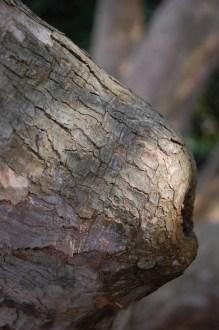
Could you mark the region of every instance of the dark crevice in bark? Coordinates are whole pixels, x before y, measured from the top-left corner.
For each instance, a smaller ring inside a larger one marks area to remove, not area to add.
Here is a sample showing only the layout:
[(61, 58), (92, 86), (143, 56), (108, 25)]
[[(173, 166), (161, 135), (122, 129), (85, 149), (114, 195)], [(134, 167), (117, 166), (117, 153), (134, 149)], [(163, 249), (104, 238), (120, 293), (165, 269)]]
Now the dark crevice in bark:
[[(104, 319), (108, 320), (107, 323), (107, 329), (110, 329), (113, 321), (113, 317), (115, 317), (116, 313), (116, 311), (111, 307), (107, 307), (103, 308), (98, 312), (92, 315), (87, 315), (87, 317), (80, 321), (80, 320), (74, 325), (75, 329), (79, 330), (82, 329), (90, 330), (97, 329), (97, 330), (100, 329), (100, 324)], [(105, 329), (102, 327), (101, 325), (101, 329)]]
[(181, 213), (183, 222), (182, 220), (182, 223), (183, 231), (186, 237), (191, 237), (189, 236), (194, 235), (193, 232), (193, 220), (192, 222), (193, 214), (193, 209), (194, 193), (193, 189), (190, 189), (186, 192), (185, 197), (183, 203)]

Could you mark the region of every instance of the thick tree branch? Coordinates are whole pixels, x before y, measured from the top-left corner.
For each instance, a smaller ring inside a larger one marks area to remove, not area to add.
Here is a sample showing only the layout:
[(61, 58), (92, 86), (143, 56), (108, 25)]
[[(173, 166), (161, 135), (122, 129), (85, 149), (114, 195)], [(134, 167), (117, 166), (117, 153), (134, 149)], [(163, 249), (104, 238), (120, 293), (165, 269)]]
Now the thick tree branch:
[(0, 128), (0, 282), (1, 292), (0, 313), (7, 312), (2, 326), (17, 329), (110, 329), (113, 315), (121, 308), (154, 290), (167, 281), (181, 274), (195, 257), (197, 245), (192, 230), (192, 208), (194, 189), (194, 168), (184, 143), (160, 116), (143, 101), (132, 94), (106, 75), (79, 49), (64, 36), (45, 24), (17, 1), (0, 0), (0, 111), (1, 115)]

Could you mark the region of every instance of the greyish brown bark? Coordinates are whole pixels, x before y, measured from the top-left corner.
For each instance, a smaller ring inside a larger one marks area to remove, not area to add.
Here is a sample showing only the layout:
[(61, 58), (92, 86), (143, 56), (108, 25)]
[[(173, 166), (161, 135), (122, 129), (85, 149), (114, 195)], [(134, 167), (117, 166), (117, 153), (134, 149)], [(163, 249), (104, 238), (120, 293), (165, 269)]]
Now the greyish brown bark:
[(144, 31), (144, 16), (142, 0), (99, 0), (97, 3), (97, 8), (94, 23), (94, 27), (92, 35), (92, 50), (91, 48), (92, 55), (96, 63), (101, 66), (111, 75), (117, 78), (124, 75), (126, 71), (128, 58), (143, 37)]
[(218, 64), (219, 50), (219, 0), (208, 1), (204, 0), (165, 0), (158, 8), (150, 23), (144, 38), (140, 45), (130, 58), (128, 69), (120, 79), (123, 83), (149, 102), (153, 105), (153, 107), (168, 117), (176, 128), (182, 131), (188, 129), (190, 114), (197, 102), (210, 75)]
[(113, 315), (120, 309), (154, 290), (167, 281), (181, 274), (195, 257), (197, 245), (192, 230), (192, 208), (194, 188), (194, 171), (191, 159), (182, 140), (149, 105), (121, 86), (102, 71), (76, 46), (63, 35), (52, 28), (31, 13), (18, 1), (0, 0), (0, 7), (0, 174), (0, 279), (1, 297), (0, 302), (1, 326), (10, 329), (93, 329), (110, 329)]

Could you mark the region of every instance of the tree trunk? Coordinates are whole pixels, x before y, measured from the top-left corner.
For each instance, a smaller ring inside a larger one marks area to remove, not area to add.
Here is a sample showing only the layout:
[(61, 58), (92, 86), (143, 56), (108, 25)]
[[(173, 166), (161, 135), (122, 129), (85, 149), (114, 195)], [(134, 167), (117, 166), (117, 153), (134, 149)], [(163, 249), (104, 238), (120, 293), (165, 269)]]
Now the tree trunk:
[(0, 274), (1, 299), (0, 304), (0, 326), (4, 329), (109, 329), (115, 313), (133, 301), (146, 295), (167, 281), (181, 274), (195, 257), (197, 245), (192, 230), (192, 210), (194, 187), (194, 170), (192, 161), (183, 142), (160, 116), (143, 101), (121, 86), (97, 67), (87, 56), (64, 36), (35, 16), (19, 0), (0, 0), (0, 7), (0, 154), (0, 247), (1, 251)]
[(94, 22), (94, 27), (92, 37), (92, 55), (97, 64), (101, 66), (111, 75), (119, 79), (126, 72), (128, 59), (130, 55), (142, 38), (144, 33), (144, 22), (143, 5), (142, 0), (99, 0), (97, 5), (96, 16)]

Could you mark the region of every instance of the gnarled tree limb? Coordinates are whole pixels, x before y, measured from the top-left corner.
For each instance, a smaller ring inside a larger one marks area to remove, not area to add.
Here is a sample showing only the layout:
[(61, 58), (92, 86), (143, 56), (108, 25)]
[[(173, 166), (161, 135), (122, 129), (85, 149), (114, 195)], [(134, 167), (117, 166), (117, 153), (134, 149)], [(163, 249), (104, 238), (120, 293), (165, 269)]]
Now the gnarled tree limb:
[(0, 0), (0, 111), (1, 115), (0, 126), (0, 284), (1, 291), (0, 313), (6, 315), (1, 320), (1, 326), (14, 329), (110, 329), (112, 317), (117, 310), (154, 290), (167, 281), (181, 274), (195, 257), (197, 245), (193, 234), (191, 221), (194, 186), (194, 171), (192, 161), (183, 142), (161, 117), (145, 103), (105, 74), (79, 49), (64, 36), (40, 20), (18, 1)]

